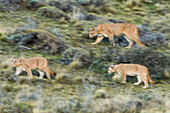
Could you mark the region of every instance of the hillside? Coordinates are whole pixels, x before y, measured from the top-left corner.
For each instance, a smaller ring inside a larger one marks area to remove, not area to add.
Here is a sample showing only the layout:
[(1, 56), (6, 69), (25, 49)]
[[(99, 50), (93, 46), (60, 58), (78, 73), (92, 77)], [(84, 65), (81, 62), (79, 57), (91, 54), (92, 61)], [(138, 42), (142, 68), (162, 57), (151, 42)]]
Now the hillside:
[[(0, 3), (0, 82), (0, 113), (64, 113), (115, 113), (115, 112), (122, 113), (153, 113), (157, 112), (169, 113), (170, 111), (170, 66), (170, 42), (169, 38), (170, 24), (170, 2), (167, 0), (1, 0)], [(91, 27), (93, 28), (102, 23), (130, 23), (135, 24), (138, 28), (141, 41), (148, 47), (141, 47), (135, 44), (129, 49), (124, 48), (129, 44), (122, 35), (114, 37), (116, 42), (116, 47), (111, 47), (107, 37), (96, 45), (92, 45), (96, 38), (89, 38), (89, 32)], [(158, 84), (150, 84), (150, 89), (143, 89), (143, 84), (134, 87), (133, 83), (137, 81), (136, 77), (127, 77), (127, 84), (120, 84), (120, 79), (113, 76), (117, 74), (108, 75), (107, 72), (111, 64), (118, 64), (120, 63), (132, 63), (144, 65), (149, 69), (150, 75), (153, 80), (158, 82)], [(33, 57), (45, 57), (48, 61), (50, 69), (58, 74), (56, 77), (52, 76), (52, 80), (38, 78), (39, 74), (36, 70), (33, 70), (34, 78), (30, 79), (26, 72), (22, 72), (18, 77), (14, 76), (15, 68), (8, 66), (14, 57), (16, 60), (22, 58), (24, 59)]]

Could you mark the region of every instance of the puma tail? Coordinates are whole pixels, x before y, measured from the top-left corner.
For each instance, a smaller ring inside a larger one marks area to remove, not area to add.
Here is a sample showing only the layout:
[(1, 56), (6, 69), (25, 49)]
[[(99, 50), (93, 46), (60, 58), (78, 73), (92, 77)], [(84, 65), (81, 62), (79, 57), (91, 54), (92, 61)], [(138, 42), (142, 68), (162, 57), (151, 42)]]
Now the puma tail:
[(148, 79), (150, 83), (155, 84), (158, 82), (153, 81), (150, 77), (148, 72), (147, 76), (147, 80)]
[(141, 46), (145, 47), (147, 46), (143, 44), (140, 39), (139, 34), (138, 28), (136, 26), (135, 31), (135, 39), (136, 37), (135, 41)]
[(55, 76), (56, 76), (56, 73), (51, 71), (48, 65), (47, 66), (48, 70), (50, 73), (51, 74)]

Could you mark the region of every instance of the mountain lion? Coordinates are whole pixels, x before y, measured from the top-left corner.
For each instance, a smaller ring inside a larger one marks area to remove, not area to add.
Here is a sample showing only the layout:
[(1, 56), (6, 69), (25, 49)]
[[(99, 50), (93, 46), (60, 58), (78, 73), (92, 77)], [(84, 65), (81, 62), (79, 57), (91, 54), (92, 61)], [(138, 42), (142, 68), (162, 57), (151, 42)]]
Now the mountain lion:
[(136, 83), (134, 83), (134, 85), (138, 85), (141, 84), (142, 80), (144, 82), (145, 86), (142, 88), (147, 88), (149, 87), (148, 82), (148, 81), (152, 83), (153, 84), (157, 83), (156, 82), (151, 80), (150, 75), (149, 77), (149, 72), (147, 68), (147, 67), (137, 64), (119, 64), (117, 65), (111, 65), (108, 69), (108, 73), (117, 72), (118, 72), (119, 75), (122, 76), (123, 80), (121, 83), (126, 83), (126, 75), (134, 76), (137, 75), (138, 82)]
[(16, 61), (14, 59), (10, 64), (10, 66), (15, 67), (16, 67), (16, 70), (15, 75), (17, 76), (23, 71), (21, 70), (26, 71), (27, 71), (28, 74), (30, 78), (34, 78), (33, 77), (31, 70), (34, 69), (38, 69), (38, 71), (40, 74), (40, 78), (43, 78), (44, 74), (42, 71), (46, 72), (47, 78), (50, 79), (51, 79), (50, 73), (54, 75), (57, 75), (49, 69), (47, 59), (42, 57), (34, 57), (36, 58), (24, 59), (20, 59)]
[(138, 28), (137, 29), (136, 25), (127, 23), (115, 23), (113, 24), (101, 24), (94, 28), (93, 29), (91, 28), (89, 33), (89, 37), (92, 38), (97, 35), (98, 35), (98, 36), (95, 42), (90, 44), (98, 44), (104, 37), (104, 36), (109, 38), (109, 39), (111, 43), (111, 44), (115, 46), (115, 44), (113, 36), (125, 35), (125, 39), (129, 42), (129, 45), (125, 48), (131, 48), (134, 42), (132, 41), (134, 41), (140, 45), (142, 46), (146, 46), (143, 44), (142, 44), (141, 40), (140, 40)]

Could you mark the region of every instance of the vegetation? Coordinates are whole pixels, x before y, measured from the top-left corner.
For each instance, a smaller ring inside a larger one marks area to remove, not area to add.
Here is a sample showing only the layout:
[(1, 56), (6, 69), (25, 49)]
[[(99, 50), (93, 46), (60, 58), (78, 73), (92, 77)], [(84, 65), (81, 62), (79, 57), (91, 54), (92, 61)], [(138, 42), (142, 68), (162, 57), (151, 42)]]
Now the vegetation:
[[(170, 15), (168, 11), (170, 7), (170, 2), (166, 0), (61, 0), (12, 0), (1, 0), (0, 3), (0, 74), (0, 113), (43, 113), (66, 112), (73, 113), (77, 112), (100, 113), (112, 113), (116, 112), (125, 113), (140, 113), (170, 112), (170, 84), (169, 80), (170, 76), (170, 51), (169, 30), (170, 22), (169, 24)], [(129, 49), (125, 49), (128, 43), (123, 36), (115, 37), (116, 47), (112, 48), (106, 37), (97, 45), (90, 45), (97, 38), (90, 39), (88, 35), (89, 29), (95, 27), (99, 24), (106, 23), (124, 22), (136, 24), (139, 30), (141, 40), (147, 47), (143, 48), (136, 45)], [(149, 70), (151, 78), (159, 84), (150, 84), (150, 89), (142, 89), (143, 84), (139, 86), (135, 86), (131, 84), (137, 81), (136, 77), (127, 77), (127, 85), (120, 84), (121, 78), (115, 73), (107, 76), (107, 70), (110, 65), (120, 63), (135, 63), (147, 66)], [(40, 56), (47, 58), (51, 70), (58, 74), (51, 80), (38, 78), (39, 75), (36, 70), (33, 70), (34, 78), (30, 79), (26, 72), (22, 72), (18, 77), (14, 76), (15, 69), (8, 66), (12, 59), (37, 57)]]

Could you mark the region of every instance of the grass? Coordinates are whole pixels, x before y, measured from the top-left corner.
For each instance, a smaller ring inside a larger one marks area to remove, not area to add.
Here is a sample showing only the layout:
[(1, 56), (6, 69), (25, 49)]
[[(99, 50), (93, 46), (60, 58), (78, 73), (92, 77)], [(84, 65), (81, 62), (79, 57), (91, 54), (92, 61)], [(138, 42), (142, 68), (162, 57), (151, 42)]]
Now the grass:
[[(70, 68), (70, 66), (66, 65), (59, 61), (59, 59), (63, 59), (62, 55), (58, 54), (52, 55), (43, 53), (39, 50), (24, 50), (15, 45), (11, 45), (11, 43), (6, 42), (4, 38), (1, 37), (0, 46), (1, 51), (2, 51), (0, 56), (3, 62), (9, 62), (9, 58), (13, 56), (17, 58), (28, 58), (36, 56), (42, 56), (46, 58), (49, 62), (49, 66), (53, 71), (57, 72), (57, 76), (54, 80), (50, 81), (46, 80), (47, 79), (40, 80), (36, 77), (32, 80), (29, 79), (28, 76), (21, 75), (17, 78), (19, 78), (19, 82), (11, 82), (11, 78), (6, 75), (7, 74), (11, 75), (15, 72), (11, 69), (6, 69), (4, 75), (0, 73), (0, 103), (4, 104), (4, 106), (0, 105), (0, 109), (5, 106), (5, 111), (13, 110), (14, 106), (18, 104), (26, 103), (31, 106), (34, 112), (59, 112), (63, 111), (72, 112), (95, 112), (99, 111), (108, 112), (123, 112), (123, 110), (130, 112), (136, 112), (135, 101), (142, 103), (142, 109), (138, 109), (141, 113), (148, 112), (152, 113), (157, 112), (169, 112), (170, 108), (169, 93), (170, 87), (169, 79), (165, 80), (161, 79), (158, 84), (150, 85), (152, 87), (149, 89), (142, 89), (143, 83), (139, 86), (135, 86), (132, 84), (135, 80), (133, 78), (128, 80), (127, 84), (123, 85), (118, 83), (113, 82), (112, 80), (108, 80), (105, 76), (107, 73), (107, 68), (115, 62), (106, 62), (103, 57), (101, 61), (95, 61), (101, 59), (101, 55), (105, 53), (108, 49), (109, 43), (103, 41), (96, 46), (89, 44), (95, 40), (83, 37), (82, 36), (81, 32), (85, 31), (88, 32), (90, 27), (94, 27), (101, 23), (108, 22), (108, 13), (98, 14), (96, 15), (104, 18), (105, 19), (90, 21), (80, 21), (72, 20), (66, 24), (59, 24), (59, 20), (55, 20), (38, 15), (37, 11), (29, 10), (24, 10), (20, 11), (16, 11), (8, 13), (1, 13), (0, 32), (6, 32), (9, 36), (13, 30), (14, 30), (19, 27), (26, 28), (23, 26), (29, 26), (28, 17), (36, 24), (36, 27), (51, 32), (55, 27), (62, 36), (62, 40), (63, 38), (69, 46), (74, 47), (80, 47), (88, 51), (92, 52), (93, 59), (96, 63), (92, 66), (88, 73), (89, 66), (78, 69)], [(118, 13), (110, 14), (109, 18), (120, 20), (131, 23), (138, 24), (145, 22), (144, 17), (135, 14), (130, 8), (128, 13), (123, 8), (124, 4), (119, 3), (121, 7), (117, 6), (112, 8)], [(97, 89), (104, 89), (107, 93), (107, 99), (94, 99), (94, 94)], [(163, 15), (153, 14), (151, 13), (150, 17), (145, 19), (150, 23), (151, 27), (152, 23), (156, 22), (156, 19), (163, 19)], [(143, 4), (143, 8), (152, 12), (154, 5)], [(126, 49), (119, 47), (119, 50), (123, 53)], [(82, 81), (82, 80), (87, 74), (88, 80)], [(154, 50), (164, 52), (165, 52), (164, 47), (163, 49)], [(13, 29), (9, 32), (8, 30), (9, 27)], [(1, 68), (1, 72), (5, 70)], [(127, 106), (131, 103), (130, 107)], [(20, 106), (23, 108), (26, 106)]]

